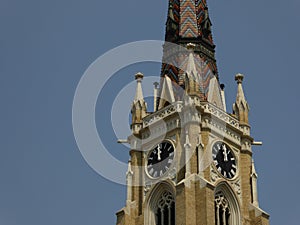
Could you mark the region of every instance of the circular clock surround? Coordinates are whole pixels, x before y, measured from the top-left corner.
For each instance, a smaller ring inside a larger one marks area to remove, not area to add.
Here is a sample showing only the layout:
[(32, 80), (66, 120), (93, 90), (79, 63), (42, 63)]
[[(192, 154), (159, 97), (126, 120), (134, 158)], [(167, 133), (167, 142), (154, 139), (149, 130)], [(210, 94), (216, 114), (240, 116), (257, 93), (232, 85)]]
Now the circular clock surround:
[(173, 144), (169, 141), (166, 140), (156, 145), (153, 149), (149, 151), (146, 164), (146, 170), (148, 175), (152, 178), (156, 179), (161, 177), (166, 174), (166, 173), (170, 168), (173, 162), (175, 153), (175, 149)]
[(236, 176), (237, 172), (237, 163), (236, 158), (233, 152), (229, 146), (225, 143), (221, 141), (218, 141), (213, 144), (212, 149), (212, 156), (214, 164), (218, 172), (224, 177), (228, 179), (232, 179)]

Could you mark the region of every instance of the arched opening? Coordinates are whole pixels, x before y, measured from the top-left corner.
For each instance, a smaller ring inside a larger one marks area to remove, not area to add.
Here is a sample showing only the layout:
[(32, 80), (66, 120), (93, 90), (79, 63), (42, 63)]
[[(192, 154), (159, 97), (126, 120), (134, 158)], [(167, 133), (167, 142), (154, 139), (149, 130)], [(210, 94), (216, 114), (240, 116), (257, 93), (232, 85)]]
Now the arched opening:
[(225, 183), (222, 183), (217, 186), (215, 193), (215, 224), (218, 225), (240, 225), (241, 218), (240, 213), (240, 209), (239, 204), (232, 190), (229, 186), (229, 185)]
[(164, 191), (166, 192), (163, 192), (159, 199), (159, 201), (155, 204), (157, 204), (155, 213), (155, 217), (156, 225), (175, 225), (175, 201), (173, 195), (168, 191)]
[(175, 225), (175, 199), (173, 187), (168, 183), (164, 182), (159, 184), (155, 187), (153, 189), (149, 195), (148, 202), (146, 209), (145, 218), (145, 225)]

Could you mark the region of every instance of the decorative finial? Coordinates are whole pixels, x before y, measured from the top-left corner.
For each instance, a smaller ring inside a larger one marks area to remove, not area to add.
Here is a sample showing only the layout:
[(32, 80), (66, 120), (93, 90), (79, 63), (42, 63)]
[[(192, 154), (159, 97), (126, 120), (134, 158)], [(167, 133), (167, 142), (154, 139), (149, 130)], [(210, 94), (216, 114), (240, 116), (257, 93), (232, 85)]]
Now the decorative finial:
[(196, 47), (196, 44), (192, 43), (188, 43), (187, 45), (187, 49), (191, 51), (194, 51)]
[(142, 126), (141, 125), (143, 119), (147, 114), (147, 105), (145, 101), (144, 100), (142, 88), (142, 80), (144, 76), (143, 74), (139, 72), (140, 73), (135, 74), (135, 78), (137, 83), (136, 86), (136, 91), (132, 106), (131, 111), (132, 116), (132, 120), (131, 127), (133, 134), (138, 134)]
[(156, 90), (158, 88), (159, 84), (158, 82), (154, 82), (153, 84)]
[(220, 84), (221, 92), (221, 96), (223, 104), (223, 109), (226, 113), (227, 109), (226, 105), (225, 90), (225, 84)]
[(249, 124), (248, 117), (249, 110), (250, 110), (244, 94), (242, 82), (243, 82), (244, 75), (239, 73), (240, 74), (236, 74), (235, 79), (237, 82), (237, 87), (238, 85), (236, 100), (233, 106), (233, 110), (234, 114), (238, 117), (239, 121), (244, 124)]
[(223, 92), (225, 88), (225, 84), (220, 84), (220, 87)]
[(135, 76), (135, 78), (137, 81), (141, 81), (143, 79), (144, 75), (142, 73), (138, 72)]
[(238, 73), (239, 74), (236, 74), (235, 79), (239, 85), (240, 84), (243, 82), (244, 76), (243, 74)]

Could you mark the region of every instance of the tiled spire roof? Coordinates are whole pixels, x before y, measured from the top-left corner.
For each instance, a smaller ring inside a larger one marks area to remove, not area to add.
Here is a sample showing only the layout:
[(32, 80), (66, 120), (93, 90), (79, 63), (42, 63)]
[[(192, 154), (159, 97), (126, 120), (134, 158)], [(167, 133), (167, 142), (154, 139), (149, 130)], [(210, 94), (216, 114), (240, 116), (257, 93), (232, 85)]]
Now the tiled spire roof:
[[(161, 77), (168, 77), (179, 86), (185, 89), (187, 85), (185, 80), (188, 58), (192, 55), (194, 59), (194, 64), (197, 71), (197, 78), (199, 90), (202, 100), (206, 100), (209, 90), (210, 81), (215, 77), (218, 82), (218, 73), (215, 55), (215, 46), (213, 42), (211, 28), (212, 25), (209, 16), (206, 0), (169, 0), (168, 18), (166, 24), (166, 33), (165, 37), (166, 43), (164, 46), (164, 52)], [(173, 43), (181, 46), (187, 48), (190, 43), (194, 46), (192, 54), (188, 51), (184, 52), (177, 47), (168, 43)], [(181, 96), (175, 96), (178, 100)], [(175, 89), (175, 93), (179, 91)], [(220, 92), (220, 87), (218, 87), (219, 91)]]
[[(174, 42), (178, 41), (178, 38), (194, 38), (206, 40), (209, 44), (213, 46), (213, 42), (210, 29), (211, 23), (209, 18), (207, 5), (206, 0), (169, 0), (169, 7), (168, 20), (166, 30), (166, 41)], [(176, 41), (174, 39), (174, 34), (178, 36)]]

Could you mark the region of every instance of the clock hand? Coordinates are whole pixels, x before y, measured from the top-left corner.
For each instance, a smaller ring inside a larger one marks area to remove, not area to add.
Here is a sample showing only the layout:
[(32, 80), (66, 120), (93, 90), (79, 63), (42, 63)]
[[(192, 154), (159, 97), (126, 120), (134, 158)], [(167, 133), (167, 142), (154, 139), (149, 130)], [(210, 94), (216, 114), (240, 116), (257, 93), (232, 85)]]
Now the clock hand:
[(157, 148), (158, 150), (157, 154), (158, 158), (158, 161), (161, 161), (161, 154), (162, 152), (160, 148), (160, 146), (159, 144)]
[(228, 154), (227, 149), (225, 145), (223, 145), (223, 149), (224, 161), (227, 162), (228, 160)]

